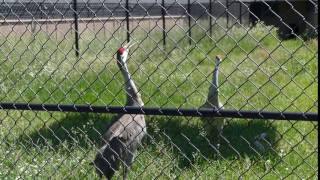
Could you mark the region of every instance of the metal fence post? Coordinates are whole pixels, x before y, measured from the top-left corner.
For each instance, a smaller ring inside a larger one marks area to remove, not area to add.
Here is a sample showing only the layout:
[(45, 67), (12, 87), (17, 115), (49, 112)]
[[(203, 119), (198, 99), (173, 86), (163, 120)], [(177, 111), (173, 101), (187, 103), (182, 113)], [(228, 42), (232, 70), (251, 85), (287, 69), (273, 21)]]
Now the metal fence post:
[(74, 17), (75, 38), (75, 50), (76, 48), (75, 54), (78, 59), (79, 57), (79, 35), (78, 20), (77, 2), (77, 0), (73, 0)]
[(126, 0), (125, 9), (126, 7), (126, 23), (127, 37), (127, 42), (131, 41), (130, 40), (130, 30), (129, 17), (130, 13), (129, 15), (129, 0)]
[(209, 0), (209, 28), (210, 36), (212, 36), (212, 0)]
[(226, 28), (228, 28), (229, 20), (229, 12), (228, 14), (229, 6), (229, 0), (226, 0)]
[(165, 14), (166, 14), (165, 9), (165, 5), (164, 0), (162, 0), (162, 7), (161, 12), (162, 16), (163, 28), (162, 26), (163, 30), (163, 46), (165, 49), (166, 43), (166, 29)]
[(192, 34), (191, 33), (191, 14), (190, 16), (191, 9), (190, 4), (190, 0), (188, 0), (187, 8), (188, 18), (188, 28), (189, 42), (190, 46), (192, 42), (191, 39)]
[(239, 3), (239, 12), (240, 24), (242, 24), (242, 6), (241, 2), (237, 2)]

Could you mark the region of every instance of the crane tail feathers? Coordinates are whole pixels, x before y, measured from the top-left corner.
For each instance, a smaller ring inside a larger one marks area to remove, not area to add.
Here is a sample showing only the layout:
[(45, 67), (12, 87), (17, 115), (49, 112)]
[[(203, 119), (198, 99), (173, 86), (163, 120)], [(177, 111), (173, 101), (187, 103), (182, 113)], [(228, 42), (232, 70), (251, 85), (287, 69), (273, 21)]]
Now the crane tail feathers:
[(121, 143), (118, 138), (112, 138), (110, 142), (103, 146), (96, 155), (94, 162), (93, 160), (93, 165), (95, 166), (97, 174), (101, 177), (104, 175), (107, 179), (111, 179), (115, 172), (115, 171), (119, 170), (120, 162), (119, 157), (121, 153)]

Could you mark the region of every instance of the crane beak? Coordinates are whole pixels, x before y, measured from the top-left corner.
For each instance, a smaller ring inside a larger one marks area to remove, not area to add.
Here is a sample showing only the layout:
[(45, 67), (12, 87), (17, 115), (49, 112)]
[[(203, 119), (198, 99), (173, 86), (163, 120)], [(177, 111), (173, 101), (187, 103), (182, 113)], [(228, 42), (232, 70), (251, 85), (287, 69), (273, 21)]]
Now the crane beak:
[(217, 55), (216, 58), (216, 60), (222, 61), (221, 55)]
[[(128, 54), (130, 48), (136, 44), (136, 42), (131, 43), (133, 42), (131, 41), (130, 41), (123, 46), (126, 50)], [(128, 61), (130, 58), (127, 59), (127, 60)]]
[(128, 48), (130, 48), (136, 44), (138, 42), (133, 42), (133, 44), (132, 42)]
[(131, 42), (130, 40), (129, 42), (124, 45), (123, 48), (127, 49)]
[(135, 42), (130, 41), (122, 47), (125, 47), (123, 48), (129, 49), (134, 45), (137, 43)]

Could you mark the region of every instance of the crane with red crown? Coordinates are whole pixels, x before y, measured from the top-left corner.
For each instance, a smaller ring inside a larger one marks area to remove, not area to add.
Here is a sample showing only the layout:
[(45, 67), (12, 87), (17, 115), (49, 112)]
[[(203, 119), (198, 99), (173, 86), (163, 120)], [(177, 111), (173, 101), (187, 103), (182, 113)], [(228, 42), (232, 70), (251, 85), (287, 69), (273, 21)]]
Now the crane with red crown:
[[(99, 150), (93, 162), (97, 172), (100, 177), (105, 176), (107, 179), (111, 179), (116, 171), (118, 171), (121, 163), (123, 167), (123, 179), (126, 179), (128, 175), (128, 171), (133, 163), (136, 151), (146, 133), (146, 124), (144, 115), (140, 114), (118, 114), (113, 124), (109, 127), (107, 131), (103, 136), (104, 144)], [(118, 66), (124, 78), (124, 83), (126, 95), (126, 106), (135, 106), (142, 107), (144, 104), (141, 98), (141, 96), (132, 78), (127, 65), (128, 56), (130, 47), (134, 44), (129, 43), (118, 49), (116, 56)]]

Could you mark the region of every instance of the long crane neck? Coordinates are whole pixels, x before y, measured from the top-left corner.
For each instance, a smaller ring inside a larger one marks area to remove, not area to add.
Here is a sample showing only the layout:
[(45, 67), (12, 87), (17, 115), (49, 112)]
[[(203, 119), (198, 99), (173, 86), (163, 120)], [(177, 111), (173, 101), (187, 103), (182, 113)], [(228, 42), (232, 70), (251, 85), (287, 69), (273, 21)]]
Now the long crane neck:
[(221, 63), (217, 61), (215, 67), (214, 71), (213, 72), (212, 82), (210, 87), (209, 90), (207, 102), (208, 103), (214, 106), (219, 107), (219, 97), (218, 82), (218, 78), (219, 72), (218, 67), (219, 69), (219, 63)]
[(134, 82), (131, 78), (131, 73), (130, 75), (126, 62), (124, 65), (120, 67), (120, 69), (124, 78), (125, 82), (126, 101), (126, 106), (143, 106), (144, 104), (141, 98), (141, 96)]

